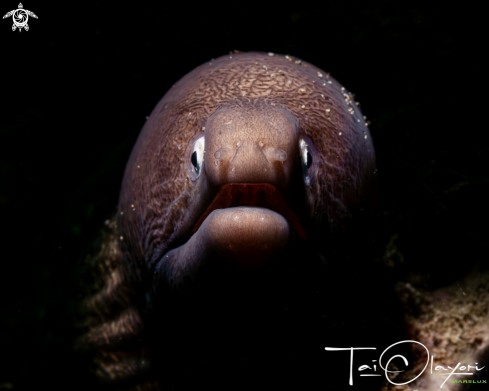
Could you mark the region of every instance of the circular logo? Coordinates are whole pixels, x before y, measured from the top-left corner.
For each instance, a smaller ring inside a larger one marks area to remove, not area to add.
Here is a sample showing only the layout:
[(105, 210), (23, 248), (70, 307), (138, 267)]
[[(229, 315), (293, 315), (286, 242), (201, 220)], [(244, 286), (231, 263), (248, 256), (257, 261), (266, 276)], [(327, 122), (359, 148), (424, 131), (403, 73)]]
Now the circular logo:
[(13, 20), (14, 24), (18, 27), (23, 27), (27, 24), (28, 16), (27, 12), (23, 9), (16, 9), (13, 15)]

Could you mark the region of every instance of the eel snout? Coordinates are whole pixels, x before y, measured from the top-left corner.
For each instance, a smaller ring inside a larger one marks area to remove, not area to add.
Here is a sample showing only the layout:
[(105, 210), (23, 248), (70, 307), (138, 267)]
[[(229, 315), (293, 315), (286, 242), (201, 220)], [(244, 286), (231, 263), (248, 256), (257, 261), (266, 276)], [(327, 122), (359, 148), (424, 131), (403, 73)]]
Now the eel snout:
[(269, 183), (283, 190), (289, 187), (298, 163), (297, 153), (298, 145), (298, 127), (294, 117), (287, 110), (270, 106), (264, 110), (259, 108), (245, 110), (241, 107), (218, 111), (209, 117), (205, 129), (205, 144), (206, 148), (205, 173), (210, 186), (220, 186), (230, 183), (256, 183), (260, 182)]

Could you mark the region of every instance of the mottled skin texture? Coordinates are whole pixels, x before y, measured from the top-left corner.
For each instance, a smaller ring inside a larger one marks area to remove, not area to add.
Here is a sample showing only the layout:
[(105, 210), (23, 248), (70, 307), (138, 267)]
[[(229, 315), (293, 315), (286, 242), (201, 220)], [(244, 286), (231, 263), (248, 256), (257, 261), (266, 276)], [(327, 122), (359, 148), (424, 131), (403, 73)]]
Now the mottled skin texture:
[[(201, 65), (177, 82), (158, 103), (142, 130), (126, 167), (117, 214), (108, 224), (101, 253), (93, 261), (99, 268), (98, 276), (102, 276), (93, 296), (85, 302), (88, 332), (81, 340), (82, 345), (92, 347), (98, 352), (95, 359), (100, 377), (110, 380), (124, 379), (143, 372), (148, 365), (151, 343), (143, 349), (135, 343), (144, 332), (144, 314), (151, 310), (151, 298), (160, 284), (182, 285), (187, 277), (196, 278), (201, 264), (218, 258), (232, 260), (240, 254), (243, 260), (273, 258), (296, 240), (291, 225), (279, 214), (264, 208), (247, 206), (234, 209), (220, 209), (211, 213), (193, 236), (191, 231), (223, 185), (230, 183), (265, 183), (275, 185), (299, 219), (308, 235), (312, 237), (347, 227), (355, 214), (370, 207), (375, 196), (376, 168), (372, 141), (363, 116), (350, 93), (324, 71), (308, 63), (288, 56), (259, 53), (234, 53)], [(194, 178), (190, 147), (199, 135), (206, 137), (203, 167), (199, 177)], [(308, 185), (303, 178), (299, 145), (301, 137), (309, 143), (313, 157), (311, 180)], [(263, 230), (253, 229), (260, 221), (265, 221)], [(231, 242), (240, 252), (229, 251)], [(158, 381), (144, 387), (158, 387)], [(239, 225), (234, 218), (241, 218)]]

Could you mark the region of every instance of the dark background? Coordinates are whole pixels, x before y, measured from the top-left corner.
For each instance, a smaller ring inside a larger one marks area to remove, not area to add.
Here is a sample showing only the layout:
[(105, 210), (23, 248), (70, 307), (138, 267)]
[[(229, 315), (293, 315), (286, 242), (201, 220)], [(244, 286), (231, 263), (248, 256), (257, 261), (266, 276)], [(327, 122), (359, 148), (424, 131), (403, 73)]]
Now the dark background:
[[(359, 1), (275, 3), (251, 2), (206, 3), (164, 6), (143, 2), (118, 2), (111, 6), (86, 2), (76, 6), (66, 2), (52, 5), (24, 1), (24, 7), (34, 12), (40, 19), (29, 18), (30, 31), (11, 32), (12, 18), (0, 21), (1, 62), (0, 185), (1, 258), (0, 279), (0, 356), (0, 389), (31, 389), (45, 385), (52, 389), (82, 388), (91, 380), (82, 371), (82, 361), (71, 348), (76, 331), (73, 324), (76, 299), (81, 297), (82, 262), (103, 223), (115, 212), (124, 168), (132, 147), (146, 118), (170, 86), (196, 66), (234, 50), (271, 52), (294, 55), (322, 68), (355, 94), (364, 114), (373, 122), (370, 127), (377, 155), (380, 180), (380, 197), (373, 264), (386, 263), (392, 280), (409, 281), (421, 289), (434, 289), (459, 279), (477, 262), (487, 260), (487, 233), (489, 193), (487, 127), (487, 35), (484, 21), (488, 13), (463, 1), (453, 5), (424, 1)], [(17, 7), (17, 2), (2, 2), (2, 15)]]

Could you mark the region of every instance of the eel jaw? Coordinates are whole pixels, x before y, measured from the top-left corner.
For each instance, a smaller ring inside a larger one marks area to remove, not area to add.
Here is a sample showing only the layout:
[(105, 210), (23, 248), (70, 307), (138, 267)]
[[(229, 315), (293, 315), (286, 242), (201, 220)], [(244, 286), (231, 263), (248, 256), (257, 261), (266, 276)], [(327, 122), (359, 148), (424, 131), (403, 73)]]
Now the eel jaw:
[(224, 185), (194, 227), (191, 238), (183, 245), (169, 251), (160, 259), (155, 268), (155, 278), (165, 280), (173, 286), (181, 286), (186, 278), (195, 279), (203, 265), (209, 260), (216, 258), (242, 268), (256, 268), (268, 263), (276, 258), (287, 246), (293, 238), (293, 229), (303, 239), (307, 238), (305, 230), (297, 217), (283, 199), (280, 193), (275, 186), (265, 183), (233, 183)]
[(307, 239), (307, 235), (301, 223), (292, 210), (285, 202), (279, 190), (273, 185), (266, 183), (232, 183), (223, 185), (211, 204), (198, 221), (192, 231), (192, 235), (196, 232), (210, 213), (217, 209), (223, 209), (241, 206), (248, 206), (252, 207), (257, 206), (269, 209), (283, 216), (295, 230), (302, 239)]

